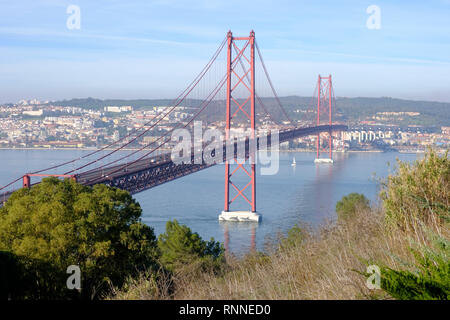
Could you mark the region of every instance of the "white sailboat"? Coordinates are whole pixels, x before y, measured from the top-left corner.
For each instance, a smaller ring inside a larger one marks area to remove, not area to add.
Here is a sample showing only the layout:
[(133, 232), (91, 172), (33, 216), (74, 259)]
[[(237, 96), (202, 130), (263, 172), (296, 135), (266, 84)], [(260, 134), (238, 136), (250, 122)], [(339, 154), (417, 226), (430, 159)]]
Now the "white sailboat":
[(296, 166), (296, 161), (294, 156), (293, 161), (291, 165), (292, 166)]

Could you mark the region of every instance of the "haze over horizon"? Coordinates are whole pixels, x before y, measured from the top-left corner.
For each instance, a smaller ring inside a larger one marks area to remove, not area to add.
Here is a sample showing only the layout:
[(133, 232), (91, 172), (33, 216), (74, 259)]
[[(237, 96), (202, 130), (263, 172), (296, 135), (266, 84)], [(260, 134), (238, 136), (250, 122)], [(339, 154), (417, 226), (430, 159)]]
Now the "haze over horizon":
[[(32, 99), (36, 99), (41, 102), (45, 101), (49, 101), (49, 103), (60, 101), (82, 100), (85, 99), (92, 99), (105, 101), (110, 100), (121, 100), (125, 101), (146, 100), (175, 100), (175, 97), (150, 98), (110, 98), (106, 97), (104, 98), (98, 97), (72, 97), (74, 98), (51, 99), (44, 99), (40, 100), (37, 98), (30, 98)], [(418, 102), (422, 101), (429, 102), (446, 103), (450, 103), (450, 101), (443, 101), (420, 99), (411, 99), (394, 97), (386, 96), (375, 96), (371, 97), (367, 96), (336, 96), (336, 99), (355, 99), (359, 98), (364, 99), (366, 98), (371, 99), (382, 99), (384, 98), (401, 100)], [(279, 96), (280, 99), (291, 97), (310, 98), (313, 96), (288, 95), (283, 96)], [(19, 101), (14, 101), (4, 102), (0, 101), (0, 103), (5, 104), (14, 104)], [(265, 97), (263, 96), (259, 98), (266, 99), (264, 98), (274, 99), (274, 97)], [(20, 99), (23, 100), (31, 100), (29, 99)]]
[[(22, 99), (61, 100), (76, 97), (94, 97), (102, 99), (171, 99), (179, 94), (204, 66), (228, 31), (232, 30), (235, 35), (247, 35), (251, 29), (255, 30), (258, 43), (279, 96), (312, 96), (318, 74), (332, 74), (336, 97), (391, 97), (400, 99), (450, 102), (450, 56), (450, 0), (435, 0), (430, 2), (412, 1), (405, 3), (394, 3), (387, 1), (347, 1), (338, 3), (328, 0), (319, 3), (312, 1), (280, 1), (276, 5), (268, 1), (259, 1), (257, 5), (235, 1), (181, 1), (163, 0), (144, 2), (130, 1), (42, 0), (13, 2), (0, 0), (0, 76), (0, 103), (16, 102)], [(366, 11), (370, 5), (378, 5), (381, 13), (381, 29), (367, 29), (366, 22), (370, 15)], [(71, 4), (80, 7), (80, 29), (68, 29), (66, 23), (69, 16), (67, 9)]]

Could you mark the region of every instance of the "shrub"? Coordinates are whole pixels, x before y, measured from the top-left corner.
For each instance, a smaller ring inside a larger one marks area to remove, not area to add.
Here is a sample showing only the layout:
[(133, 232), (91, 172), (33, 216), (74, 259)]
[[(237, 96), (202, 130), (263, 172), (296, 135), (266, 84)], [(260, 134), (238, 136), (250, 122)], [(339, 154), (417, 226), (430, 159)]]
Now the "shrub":
[(299, 246), (304, 240), (307, 236), (307, 231), (306, 231), (301, 227), (297, 224), (296, 224), (291, 228), (289, 229), (286, 236), (281, 239), (280, 245), (280, 249), (290, 249), (293, 247)]
[(359, 210), (366, 210), (370, 208), (370, 203), (368, 199), (362, 194), (356, 193), (350, 193), (349, 195), (345, 196), (339, 201), (337, 202), (336, 207), (336, 212), (338, 216), (339, 221), (345, 221), (355, 216), (355, 213)]
[(390, 294), (393, 298), (404, 300), (450, 300), (450, 242), (443, 238), (439, 237), (434, 249), (422, 248), (419, 250), (411, 249), (416, 260), (416, 264), (413, 268), (413, 272), (406, 270), (396, 270), (386, 267), (380, 268), (381, 274), (381, 288)]
[(196, 233), (192, 233), (189, 227), (179, 224), (177, 220), (167, 221), (165, 233), (159, 235), (158, 244), (161, 254), (161, 262), (164, 267), (171, 271), (177, 271), (186, 266), (195, 267), (202, 269), (211, 268), (216, 271), (224, 261), (224, 247), (218, 242), (214, 241), (212, 237), (210, 241), (205, 241)]
[(383, 182), (380, 196), (382, 200), (386, 215), (386, 221), (388, 225), (392, 226), (396, 225), (403, 230), (410, 228), (415, 228), (421, 221), (427, 225), (432, 225), (439, 228), (444, 223), (448, 223), (450, 218), (450, 163), (447, 151), (441, 158), (434, 150), (430, 149), (422, 160), (418, 160), (411, 164), (399, 161), (396, 174), (391, 175)]
[[(153, 229), (140, 222), (141, 209), (128, 192), (103, 185), (87, 187), (68, 179), (62, 181), (55, 178), (47, 178), (29, 189), (22, 189), (15, 192), (0, 210), (0, 249), (12, 253), (17, 257), (27, 276), (33, 279), (31, 287), (26, 289), (23, 298), (43, 298), (54, 299), (77, 298), (100, 298), (110, 287), (110, 283), (119, 287), (128, 276), (155, 265), (157, 257), (157, 244)], [(66, 272), (69, 265), (78, 265), (81, 270), (81, 292), (66, 289), (66, 281), (69, 276)]]
[(382, 186), (381, 197), (385, 211), (385, 221), (389, 231), (399, 232), (419, 241), (418, 248), (409, 248), (413, 255), (415, 262), (402, 269), (383, 266), (381, 270), (381, 288), (397, 299), (448, 299), (450, 295), (450, 243), (445, 236), (448, 232), (450, 189), (450, 164), (447, 151), (441, 158), (434, 150), (430, 149), (422, 160), (418, 160), (411, 164), (398, 161), (398, 168), (396, 173), (388, 177)]

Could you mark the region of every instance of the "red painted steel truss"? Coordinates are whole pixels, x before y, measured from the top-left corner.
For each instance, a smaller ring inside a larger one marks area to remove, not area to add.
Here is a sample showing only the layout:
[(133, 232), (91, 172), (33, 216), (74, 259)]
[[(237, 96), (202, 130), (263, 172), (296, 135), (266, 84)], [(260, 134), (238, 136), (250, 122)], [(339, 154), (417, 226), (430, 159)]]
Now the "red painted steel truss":
[[(226, 106), (226, 140), (229, 141), (232, 121), (240, 111), (250, 122), (251, 135), (250, 139), (254, 139), (255, 131), (255, 32), (251, 31), (249, 37), (234, 37), (229, 30), (227, 37), (227, 78), (226, 97), (227, 101)], [(229, 158), (225, 163), (225, 200), (224, 211), (229, 211), (230, 206), (240, 195), (251, 207), (251, 211), (256, 213), (256, 187), (255, 150), (251, 150), (249, 156), (250, 162), (250, 168), (246, 168), (245, 159), (239, 159), (244, 162), (239, 163), (237, 157), (234, 157), (233, 161), (237, 166), (231, 173)], [(249, 178), (249, 182), (242, 188), (238, 188), (231, 178), (238, 170), (242, 170)], [(239, 99), (232, 94), (238, 90), (249, 93), (246, 97)], [(230, 185), (237, 193), (230, 201)], [(250, 199), (243, 192), (249, 187), (251, 187), (251, 195)], [(242, 67), (242, 71), (238, 71), (236, 67), (239, 63)], [(234, 49), (236, 53), (236, 57), (231, 56)]]
[[(317, 98), (317, 126), (325, 124), (332, 126), (332, 110), (334, 98), (331, 75), (327, 77), (323, 77), (319, 75), (318, 77), (317, 90), (318, 97)], [(316, 158), (320, 158), (323, 153), (327, 154), (329, 159), (332, 159), (332, 148), (333, 150), (332, 132), (330, 131), (326, 133), (318, 133), (316, 143)]]

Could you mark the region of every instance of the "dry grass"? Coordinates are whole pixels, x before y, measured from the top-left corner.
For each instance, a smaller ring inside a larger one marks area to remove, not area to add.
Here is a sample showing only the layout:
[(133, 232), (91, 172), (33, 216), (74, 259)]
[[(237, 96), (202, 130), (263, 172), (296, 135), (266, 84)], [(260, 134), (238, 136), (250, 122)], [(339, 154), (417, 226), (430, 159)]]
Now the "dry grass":
[[(143, 278), (134, 281), (127, 292), (121, 291), (113, 298), (120, 299), (285, 299), (357, 299), (390, 298), (380, 291), (369, 290), (366, 286), (364, 277), (354, 270), (365, 272), (367, 266), (366, 261), (379, 261), (390, 267), (404, 270), (406, 263), (414, 261), (409, 248), (412, 243), (424, 242), (423, 232), (419, 238), (400, 230), (388, 232), (383, 224), (382, 213), (375, 210), (363, 212), (359, 212), (355, 218), (346, 223), (324, 226), (317, 235), (309, 234), (303, 240), (277, 250), (269, 255), (251, 254), (241, 259), (228, 257), (228, 266), (222, 275), (190, 273), (180, 272), (171, 280), (167, 277), (160, 279), (158, 285)], [(168, 295), (168, 290), (156, 288), (169, 288), (167, 281), (173, 281), (175, 290)]]
[(310, 235), (300, 243), (296, 243), (287, 248), (282, 249), (266, 258), (248, 257), (245, 261), (234, 260), (230, 262), (232, 269), (221, 278), (209, 277), (184, 285), (173, 298), (180, 299), (332, 299), (355, 299), (362, 298), (371, 294), (366, 288), (364, 278), (353, 269), (365, 271), (366, 266), (360, 259), (389, 261), (391, 265), (397, 263), (387, 252), (391, 252), (404, 258), (409, 258), (409, 253), (405, 250), (407, 246), (403, 237), (397, 234), (385, 235), (378, 217), (369, 212), (363, 212), (353, 222), (333, 227), (329, 226), (322, 228), (319, 235)]
[(227, 256), (227, 264), (221, 275), (197, 272), (196, 266), (189, 266), (172, 277), (164, 275), (150, 281), (145, 277), (132, 281), (127, 290), (120, 290), (114, 298), (123, 299), (317, 299), (390, 299), (383, 291), (367, 289), (365, 277), (357, 272), (365, 272), (368, 264), (375, 262), (396, 270), (406, 270), (413, 267), (415, 260), (410, 247), (429, 247), (431, 242), (428, 236), (433, 233), (450, 240), (449, 223), (450, 165), (447, 153), (441, 158), (431, 149), (425, 158), (412, 164), (399, 163), (397, 174), (390, 176), (384, 184), (382, 194), (383, 208), (361, 209), (351, 218), (336, 225), (326, 224), (317, 232), (301, 232), (301, 237), (294, 237), (294, 241), (284, 241), (268, 254), (254, 253), (240, 259)]

